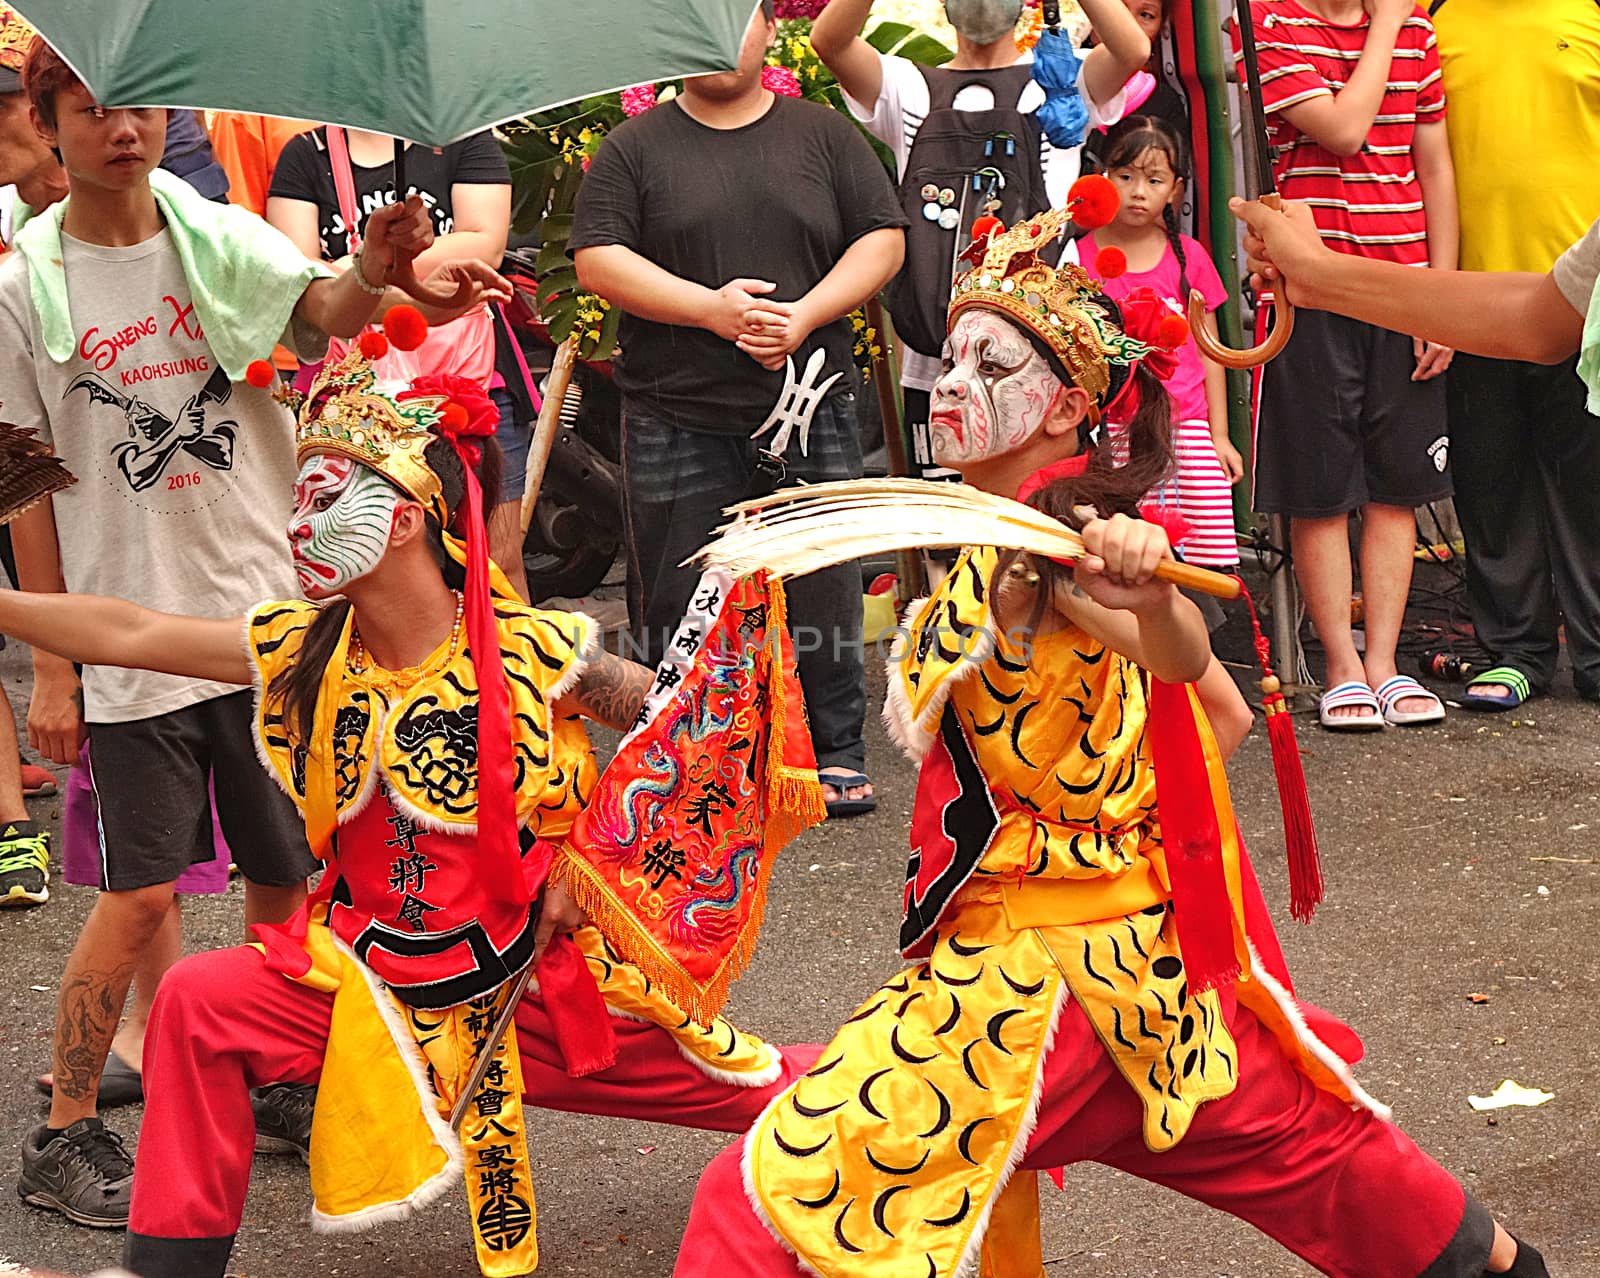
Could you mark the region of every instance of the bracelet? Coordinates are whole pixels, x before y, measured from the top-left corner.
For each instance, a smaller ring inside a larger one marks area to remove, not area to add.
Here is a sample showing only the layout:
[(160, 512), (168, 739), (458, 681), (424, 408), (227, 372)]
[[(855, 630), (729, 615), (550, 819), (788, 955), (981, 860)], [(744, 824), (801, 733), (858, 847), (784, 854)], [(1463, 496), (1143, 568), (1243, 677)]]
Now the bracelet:
[(363, 244), (353, 255), (351, 271), (355, 276), (359, 287), (368, 295), (378, 297), (383, 296), (387, 291), (386, 285), (373, 285), (364, 274), (363, 265), (365, 245)]

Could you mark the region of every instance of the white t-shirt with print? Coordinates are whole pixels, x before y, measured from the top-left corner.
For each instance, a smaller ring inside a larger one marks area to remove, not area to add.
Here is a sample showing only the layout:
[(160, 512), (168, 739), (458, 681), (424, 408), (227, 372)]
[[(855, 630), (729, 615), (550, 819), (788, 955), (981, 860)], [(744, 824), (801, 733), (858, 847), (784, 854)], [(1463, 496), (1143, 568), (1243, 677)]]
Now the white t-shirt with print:
[[(892, 151), (898, 174), (903, 174), (915, 137), (930, 110), (929, 86), (917, 64), (901, 56), (880, 54), (882, 86), (877, 102), (869, 107), (845, 95), (846, 106), (857, 120)], [(1080, 172), (1082, 147), (1056, 148), (1044, 138), (1040, 151), (1046, 191), (1054, 208), (1063, 205)], [(907, 388), (929, 391), (940, 372), (940, 362), (903, 346), (900, 351), (901, 380)], [(1126, 110), (1125, 88), (1105, 104), (1095, 103), (1089, 94), (1081, 67), (1076, 88), (1089, 113), (1088, 128), (1107, 127), (1120, 121)], [(997, 105), (989, 88), (972, 84), (956, 95), (953, 105), (957, 110), (988, 110)], [(1030, 81), (1017, 104), (1001, 103), (1000, 107), (1016, 106), (1023, 114), (1034, 114), (1045, 102), (1045, 92), (1037, 83)], [(1066, 244), (1062, 259), (1076, 261), (1076, 244)], [(1032, 62), (1033, 54), (1025, 53), (1019, 62)]]
[[(46, 354), (23, 255), (13, 253), (0, 264), (0, 412), (11, 423), (36, 429), (79, 481), (53, 498), (62, 569), (67, 591), (120, 597), (160, 611), (219, 618), (240, 615), (261, 600), (299, 596), (286, 536), (296, 472), (292, 415), (265, 390), (231, 382), (217, 365), (197, 320), (184, 270), (166, 229), (131, 248), (98, 246), (61, 234), (69, 305), (77, 345), (70, 360), (58, 365)], [(232, 685), (108, 667), (88, 667), (83, 677), (86, 722), (107, 724), (157, 716), (240, 689)], [(287, 335), (310, 359), (321, 355), (308, 328), (295, 322)]]

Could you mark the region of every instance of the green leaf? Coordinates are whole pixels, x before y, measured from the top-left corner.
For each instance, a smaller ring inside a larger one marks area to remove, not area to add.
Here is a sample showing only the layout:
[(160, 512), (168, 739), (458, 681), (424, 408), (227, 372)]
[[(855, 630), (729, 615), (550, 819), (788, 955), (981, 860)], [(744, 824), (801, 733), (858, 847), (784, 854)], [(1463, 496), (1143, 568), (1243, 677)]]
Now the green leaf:
[(559, 212), (553, 211), (541, 222), (538, 232), (547, 245), (558, 240), (563, 243), (571, 238), (574, 222), (574, 214), (566, 211)]
[(573, 264), (564, 243), (545, 242), (536, 258), (536, 270), (541, 278), (558, 271), (571, 268)]
[(892, 22), (882, 22), (865, 36), (866, 42), (881, 53), (890, 53), (913, 32), (913, 28), (908, 24)]
[(553, 293), (558, 293), (564, 296), (571, 294), (579, 287), (579, 283), (576, 268), (569, 264), (561, 268), (547, 273), (542, 271), (539, 276), (540, 297), (548, 297)]
[(952, 59), (954, 52), (937, 39), (925, 34), (918, 34), (898, 47), (895, 51), (898, 55), (914, 62), (932, 66), (942, 65)]

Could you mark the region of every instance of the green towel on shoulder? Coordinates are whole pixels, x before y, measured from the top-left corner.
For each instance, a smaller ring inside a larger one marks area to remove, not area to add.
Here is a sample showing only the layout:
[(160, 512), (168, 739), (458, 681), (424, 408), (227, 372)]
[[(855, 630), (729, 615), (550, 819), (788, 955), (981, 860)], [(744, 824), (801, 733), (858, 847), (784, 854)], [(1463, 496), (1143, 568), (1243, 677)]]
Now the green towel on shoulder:
[(1600, 415), (1600, 281), (1596, 287), (1591, 299), (1582, 336), (1578, 370), (1589, 390), (1588, 409), (1590, 413)]
[[(232, 381), (242, 381), (249, 362), (269, 357), (289, 325), (298, 301), (311, 281), (333, 274), (325, 265), (308, 261), (289, 239), (248, 210), (207, 200), (182, 179), (156, 168), (150, 175), (150, 185), (187, 279), (195, 308), (215, 361)], [(60, 230), (71, 197), (28, 219), (12, 246), (27, 261), (32, 301), (38, 314), (46, 352), (56, 363), (65, 363), (76, 351), (77, 339), (70, 313)]]

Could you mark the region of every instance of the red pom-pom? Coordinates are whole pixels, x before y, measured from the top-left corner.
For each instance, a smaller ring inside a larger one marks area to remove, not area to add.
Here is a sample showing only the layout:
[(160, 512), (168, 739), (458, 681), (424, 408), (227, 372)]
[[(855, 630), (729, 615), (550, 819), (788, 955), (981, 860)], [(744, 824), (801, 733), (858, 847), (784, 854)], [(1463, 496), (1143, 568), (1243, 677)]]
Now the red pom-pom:
[(458, 436), (464, 431), (469, 422), (469, 414), (463, 406), (454, 402), (447, 402), (441, 409), (441, 425), (447, 434), (451, 436)]
[(1098, 251), (1095, 262), (1095, 270), (1102, 280), (1108, 282), (1124, 275), (1129, 267), (1125, 252), (1117, 246), (1106, 246)]
[(991, 215), (984, 215), (976, 219), (972, 228), (972, 235), (975, 242), (986, 242), (992, 234), (1004, 232), (1004, 224), (1000, 219)]
[(387, 312), (383, 322), (384, 333), (395, 348), (404, 351), (417, 350), (425, 341), (428, 334), (428, 324), (421, 312), (414, 307), (407, 305), (400, 305)]
[(1120, 207), (1120, 196), (1115, 185), (1103, 175), (1091, 174), (1079, 178), (1069, 190), (1068, 204), (1074, 221), (1080, 226), (1092, 230), (1108, 224), (1114, 219)]
[(1177, 314), (1167, 314), (1159, 323), (1156, 334), (1156, 344), (1163, 349), (1171, 351), (1179, 348), (1189, 339), (1190, 331), (1189, 326), (1185, 318)]
[(246, 382), (253, 387), (264, 389), (270, 387), (276, 379), (276, 371), (274, 367), (269, 361), (259, 359), (251, 362), (246, 368), (245, 377)]
[(388, 354), (390, 349), (389, 340), (382, 333), (369, 331), (363, 333), (358, 342), (358, 346), (361, 353), (366, 359), (374, 361), (382, 358)]

